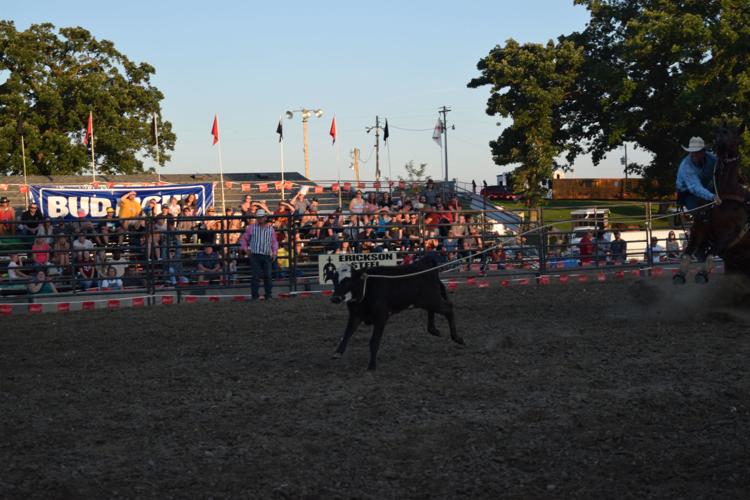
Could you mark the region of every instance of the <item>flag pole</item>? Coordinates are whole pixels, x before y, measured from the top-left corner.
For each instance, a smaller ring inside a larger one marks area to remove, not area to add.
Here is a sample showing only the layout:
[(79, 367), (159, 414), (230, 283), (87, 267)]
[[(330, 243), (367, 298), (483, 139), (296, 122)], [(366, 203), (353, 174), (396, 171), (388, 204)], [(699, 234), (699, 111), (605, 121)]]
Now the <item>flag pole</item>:
[(92, 172), (92, 182), (96, 182), (96, 177), (95, 156), (95, 151), (94, 153), (95, 145), (95, 141), (94, 137), (93, 128), (92, 127), (91, 138), (91, 150)]
[[(223, 171), (222, 152), (222, 145), (221, 141), (217, 141), (219, 142), (218, 153), (219, 160), (220, 178), (221, 187), (222, 207), (222, 215), (226, 214), (225, 203), (225, 191)], [(216, 117), (217, 129), (218, 131), (218, 117)]]
[[(285, 178), (284, 155), (284, 150), (283, 131), (279, 141), (280, 147), (280, 156), (281, 178), (281, 200), (285, 202)], [(281, 125), (283, 117), (280, 114), (279, 123)]]
[(158, 135), (158, 127), (157, 114), (153, 112), (153, 120), (154, 134), (156, 153), (156, 165), (157, 179), (159, 183), (161, 183), (160, 172), (159, 173), (160, 157)]
[[(23, 169), (24, 185), (28, 187), (27, 177), (27, 170), (25, 158), (25, 143), (23, 134), (21, 134), (22, 161)], [(27, 187), (25, 194), (25, 208), (28, 209), (28, 198), (29, 196)]]

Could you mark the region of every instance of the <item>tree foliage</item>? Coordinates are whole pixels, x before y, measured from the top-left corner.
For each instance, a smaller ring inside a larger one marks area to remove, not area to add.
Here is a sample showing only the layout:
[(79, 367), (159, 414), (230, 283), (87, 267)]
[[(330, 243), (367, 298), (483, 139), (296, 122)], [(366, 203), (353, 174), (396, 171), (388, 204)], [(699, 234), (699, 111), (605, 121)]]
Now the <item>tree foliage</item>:
[(407, 174), (407, 178), (405, 179), (399, 175), (399, 180), (405, 180), (417, 182), (421, 182), (424, 177), (426, 169), (428, 165), (427, 163), (420, 163), (419, 166), (414, 165), (414, 161), (412, 159), (404, 165)]
[(512, 124), (503, 131), (498, 139), (490, 142), (494, 161), (499, 165), (520, 164), (516, 169), (514, 179), (517, 188), (523, 188), (528, 201), (534, 206), (544, 195), (542, 181), (550, 178), (556, 166), (555, 159), (564, 151), (567, 140), (567, 131), (561, 125), (557, 111), (569, 96), (573, 88), (582, 60), (581, 50), (571, 42), (521, 45), (512, 39), (507, 41), (504, 47), (497, 46), (476, 65), (481, 72), (481, 76), (470, 81), (468, 86), (474, 88), (485, 85), (491, 85), (491, 95), (487, 104), (487, 113), (491, 115), (497, 114), (503, 117), (512, 117)]
[[(12, 21), (0, 21), (0, 142), (0, 174), (17, 174), (22, 172), (20, 135), (25, 139), (27, 168), (28, 174), (79, 174), (90, 171), (90, 152), (82, 143), (89, 112), (93, 112), (97, 173), (132, 173), (144, 171), (143, 158), (156, 158), (151, 123), (152, 113), (160, 114), (160, 103), (164, 95), (149, 82), (156, 69), (146, 63), (134, 63), (116, 49), (111, 41), (95, 39), (87, 30), (79, 27), (57, 29), (51, 24), (31, 25), (26, 31), (17, 31)], [(169, 160), (168, 151), (173, 151), (176, 137), (169, 122), (159, 121), (159, 158), (162, 165)]]
[[(745, 0), (574, 0), (589, 9), (590, 19), (584, 30), (559, 37), (557, 47), (575, 47), (571, 51), (581, 54), (581, 63), (569, 71), (562, 81), (552, 72), (560, 70), (550, 65), (540, 66), (537, 58), (514, 58), (514, 72), (536, 80), (547, 91), (568, 89), (562, 100), (552, 102), (552, 110), (543, 114), (554, 127), (553, 133), (540, 136), (555, 153), (563, 154), (570, 163), (580, 154), (590, 153), (596, 165), (609, 152), (628, 141), (651, 153), (653, 160), (647, 165), (631, 165), (628, 169), (658, 182), (652, 184), (663, 194), (672, 192), (678, 163), (684, 153), (680, 147), (692, 136), (700, 135), (710, 143), (717, 125), (724, 123), (737, 127), (750, 113), (750, 4)], [(521, 169), (530, 168), (521, 156), (498, 155), (497, 151), (511, 151), (526, 148), (530, 137), (540, 137), (529, 125), (527, 109), (538, 110), (535, 100), (539, 92), (534, 86), (523, 87), (520, 82), (507, 79), (508, 69), (501, 66), (486, 66), (484, 57), (478, 65), (483, 77), (471, 81), (469, 86), (506, 81), (506, 95), (497, 98), (495, 87), (488, 103), (487, 113), (513, 117), (514, 125), (490, 145), (499, 165), (522, 161)], [(489, 58), (508, 58), (518, 51), (517, 45), (491, 50)], [(750, 156), (749, 141), (745, 140), (745, 162)], [(497, 106), (498, 99), (511, 101)], [(572, 75), (574, 82), (567, 85)]]

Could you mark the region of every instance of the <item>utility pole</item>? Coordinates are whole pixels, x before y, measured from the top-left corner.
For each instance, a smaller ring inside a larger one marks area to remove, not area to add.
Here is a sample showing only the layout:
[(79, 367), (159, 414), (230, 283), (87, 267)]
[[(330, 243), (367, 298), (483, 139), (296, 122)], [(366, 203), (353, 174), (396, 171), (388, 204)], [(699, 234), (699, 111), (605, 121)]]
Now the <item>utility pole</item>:
[(366, 127), (366, 131), (368, 134), (371, 130), (375, 130), (375, 135), (376, 139), (375, 146), (376, 161), (375, 180), (378, 181), (380, 180), (379, 152), (380, 145), (379, 143), (380, 137), (380, 132), (381, 128), (379, 122), (379, 116), (376, 115), (376, 121), (375, 126), (370, 127)]
[(621, 196), (624, 200), (625, 194), (628, 177), (628, 173), (627, 150), (627, 145), (628, 144), (624, 143), (624, 155), (621, 159), (621, 163), (624, 167), (624, 176), (625, 176), (621, 191)]
[(359, 172), (359, 167), (360, 151), (358, 148), (354, 148), (352, 152), (353, 159), (353, 163), (352, 165), (355, 175), (355, 179), (358, 183), (360, 179)]
[(452, 110), (444, 105), (443, 107), (439, 109), (439, 113), (442, 113), (443, 117), (443, 126), (444, 142), (445, 164), (445, 182), (448, 182), (449, 178), (448, 169), (448, 149), (447, 132), (448, 128), (446, 114)]

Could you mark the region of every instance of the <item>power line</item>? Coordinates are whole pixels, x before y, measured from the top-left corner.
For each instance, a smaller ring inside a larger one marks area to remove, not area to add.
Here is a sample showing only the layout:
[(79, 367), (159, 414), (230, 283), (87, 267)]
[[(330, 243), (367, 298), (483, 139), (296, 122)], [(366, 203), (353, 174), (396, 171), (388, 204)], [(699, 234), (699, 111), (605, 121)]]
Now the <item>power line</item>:
[(405, 128), (389, 124), (389, 126), (395, 129), (402, 130), (402, 131), (419, 132), (432, 131), (433, 129), (434, 128), (419, 129), (415, 129)]

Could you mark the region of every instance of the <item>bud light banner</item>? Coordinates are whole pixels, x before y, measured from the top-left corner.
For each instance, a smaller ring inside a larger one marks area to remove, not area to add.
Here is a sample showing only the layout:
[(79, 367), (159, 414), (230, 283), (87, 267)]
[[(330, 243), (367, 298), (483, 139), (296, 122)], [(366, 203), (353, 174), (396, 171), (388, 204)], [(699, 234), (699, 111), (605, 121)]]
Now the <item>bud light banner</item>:
[(213, 183), (198, 183), (194, 184), (164, 185), (158, 186), (127, 186), (107, 188), (96, 188), (89, 186), (65, 186), (31, 185), (29, 190), (33, 202), (36, 202), (42, 214), (47, 217), (54, 218), (77, 218), (79, 211), (83, 211), (87, 217), (105, 217), (107, 208), (112, 208), (119, 214), (119, 202), (121, 198), (131, 192), (135, 192), (135, 199), (139, 201), (142, 207), (146, 207), (153, 198), (159, 205), (168, 204), (171, 198), (176, 197), (179, 201), (191, 194), (195, 195), (199, 214), (204, 214), (214, 202), (213, 189)]

